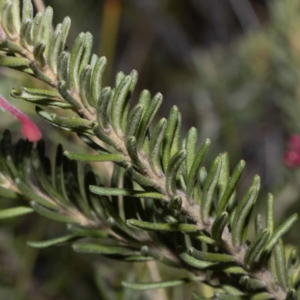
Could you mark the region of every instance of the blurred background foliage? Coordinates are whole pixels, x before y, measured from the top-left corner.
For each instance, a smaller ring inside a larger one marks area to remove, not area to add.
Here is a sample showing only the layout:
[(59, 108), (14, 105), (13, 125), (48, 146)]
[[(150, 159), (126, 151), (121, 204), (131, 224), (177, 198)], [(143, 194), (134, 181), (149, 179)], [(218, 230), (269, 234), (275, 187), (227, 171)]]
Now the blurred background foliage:
[[(231, 159), (232, 167), (242, 158), (246, 160), (248, 166), (240, 185), (241, 192), (256, 172), (262, 176), (262, 190), (257, 208), (263, 211), (266, 192), (272, 191), (276, 197), (276, 218), (278, 222), (287, 215), (300, 209), (300, 172), (296, 169), (290, 170), (285, 167), (283, 158), (289, 136), (300, 132), (300, 0), (91, 0), (45, 0), (45, 4), (54, 7), (54, 24), (58, 24), (67, 14), (73, 20), (68, 44), (71, 45), (80, 31), (90, 31), (94, 36), (94, 52), (108, 57), (108, 66), (105, 79), (108, 84), (112, 83), (117, 70), (128, 74), (133, 68), (139, 71), (139, 79), (136, 94), (146, 87), (151, 93), (162, 92), (165, 100), (158, 117), (166, 116), (172, 105), (177, 104), (183, 115), (183, 130), (187, 131), (190, 126), (195, 126), (200, 131), (201, 141), (208, 136), (212, 141), (210, 157), (227, 150)], [(130, 265), (105, 259), (74, 254), (69, 247), (56, 248), (39, 251), (26, 246), (26, 240), (44, 239), (54, 237), (65, 231), (64, 227), (37, 216), (30, 215), (15, 222), (1, 222), (0, 237), (0, 299), (36, 300), (47, 299), (109, 299), (166, 299), (164, 292), (139, 293), (121, 289), (121, 280), (134, 279), (137, 273), (142, 280), (160, 279), (152, 265)], [(39, 87), (41, 83), (16, 71), (0, 68), (0, 92), (38, 123), (47, 142), (49, 156), (53, 158), (56, 145), (60, 143), (75, 152), (85, 146), (72, 134), (52, 127), (36, 117), (33, 106), (19, 101), (9, 96), (12, 87), (25, 85)], [(189, 284), (184, 291), (180, 288), (169, 289), (166, 293), (169, 299), (190, 299), (192, 291), (201, 291), (202, 295), (211, 296), (211, 290), (204, 286)], [(9, 115), (1, 111), (0, 123), (1, 129), (10, 128), (16, 140), (21, 137), (20, 124)], [(108, 183), (111, 170), (110, 164), (99, 164), (94, 166)], [(179, 274), (170, 268), (159, 266), (160, 276), (164, 278), (178, 278)], [(285, 238), (292, 244), (299, 244), (299, 224)], [(5, 207), (12, 204), (1, 198), (0, 206)], [(42, 1), (35, 0), (38, 10)]]

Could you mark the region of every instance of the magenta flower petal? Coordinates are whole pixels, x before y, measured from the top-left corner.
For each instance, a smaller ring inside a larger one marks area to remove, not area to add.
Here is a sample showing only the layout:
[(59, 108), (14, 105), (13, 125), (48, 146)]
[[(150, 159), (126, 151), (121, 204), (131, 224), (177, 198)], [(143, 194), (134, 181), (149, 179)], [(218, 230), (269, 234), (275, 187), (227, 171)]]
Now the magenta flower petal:
[(2, 96), (0, 94), (0, 107), (14, 116), (22, 123), (22, 134), (30, 141), (34, 142), (39, 140), (42, 136), (41, 132), (35, 123), (29, 119), (26, 115), (15, 107)]

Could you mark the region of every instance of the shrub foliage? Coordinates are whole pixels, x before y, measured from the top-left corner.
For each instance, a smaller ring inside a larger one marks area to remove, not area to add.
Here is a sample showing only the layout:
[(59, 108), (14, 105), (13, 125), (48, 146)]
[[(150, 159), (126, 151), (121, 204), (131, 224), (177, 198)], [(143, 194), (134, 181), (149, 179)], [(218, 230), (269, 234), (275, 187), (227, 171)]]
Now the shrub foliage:
[[(35, 104), (37, 114), (53, 125), (78, 134), (82, 141), (94, 150), (94, 154), (75, 153), (71, 151), (64, 151), (58, 144), (55, 162), (51, 162), (45, 155), (45, 144), (41, 140), (35, 145), (28, 141), (20, 140), (16, 145), (12, 145), (9, 131), (4, 132), (0, 147), (0, 196), (8, 198), (21, 198), (31, 205), (1, 210), (0, 219), (15, 217), (34, 212), (52, 220), (65, 223), (69, 234), (52, 240), (27, 242), (32, 247), (42, 248), (69, 242), (76, 252), (98, 254), (119, 260), (133, 262), (158, 261), (171, 267), (189, 270), (192, 276), (170, 281), (143, 283), (123, 282), (124, 287), (141, 290), (174, 286), (193, 281), (205, 282), (221, 291), (215, 294), (215, 299), (297, 299), (300, 277), (300, 267), (296, 250), (292, 250), (287, 261), (282, 237), (296, 221), (297, 215), (293, 215), (275, 229), (274, 224), (274, 199), (270, 193), (267, 198), (267, 211), (264, 219), (259, 213), (255, 218), (255, 238), (249, 242), (247, 233), (250, 219), (260, 187), (260, 177), (255, 175), (249, 188), (241, 199), (236, 195), (236, 187), (246, 163), (241, 160), (234, 170), (230, 173), (228, 153), (223, 153), (216, 157), (208, 169), (201, 165), (210, 144), (206, 139), (198, 150), (197, 129), (191, 128), (185, 138), (180, 138), (181, 124), (181, 114), (176, 106), (172, 107), (167, 119), (156, 120), (157, 112), (162, 102), (161, 93), (152, 96), (148, 90), (141, 91), (137, 105), (129, 105), (139, 76), (134, 69), (128, 76), (121, 72), (117, 73), (114, 87), (104, 87), (101, 80), (106, 66), (106, 58), (91, 53), (93, 39), (90, 33), (80, 33), (69, 53), (66, 49), (66, 40), (71, 22), (67, 16), (52, 32), (52, 10), (49, 6), (44, 14), (38, 13), (34, 16), (31, 0), (25, 0), (21, 3), (17, 0), (0, 1), (1, 9), (0, 47), (1, 51), (0, 64), (26, 73), (48, 84), (49, 90), (22, 87), (11, 90), (12, 96)], [(110, 187), (104, 186), (88, 164), (84, 167), (84, 172), (78, 172), (77, 161), (92, 162), (114, 162), (114, 169)], [(72, 110), (77, 113), (77, 117), (66, 117), (47, 111), (47, 107)], [(272, 256), (275, 262), (274, 267), (270, 263)], [(203, 299), (195, 294), (193, 299)]]

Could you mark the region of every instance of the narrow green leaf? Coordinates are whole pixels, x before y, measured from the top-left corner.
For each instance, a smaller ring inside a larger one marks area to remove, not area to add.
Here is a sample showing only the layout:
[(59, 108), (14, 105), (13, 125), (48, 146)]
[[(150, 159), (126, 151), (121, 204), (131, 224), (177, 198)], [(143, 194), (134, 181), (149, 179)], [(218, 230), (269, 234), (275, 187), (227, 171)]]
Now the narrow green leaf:
[(211, 253), (200, 251), (192, 247), (191, 246), (188, 250), (188, 254), (195, 258), (196, 259), (204, 261), (213, 262), (222, 262), (227, 263), (232, 262), (236, 262), (236, 258), (230, 255), (217, 253)]
[(262, 220), (262, 216), (259, 214), (257, 214), (255, 218), (255, 233), (256, 235), (260, 233), (261, 231), (262, 230), (263, 230)]
[(44, 54), (45, 52), (46, 47), (45, 43), (41, 42), (38, 42), (35, 46), (33, 51), (34, 57), (39, 66), (39, 67), (43, 68), (46, 64), (46, 59)]
[(131, 84), (131, 78), (130, 76), (126, 76), (122, 81), (117, 88), (112, 101), (111, 120), (112, 126), (115, 132), (120, 136), (122, 135), (122, 115), (125, 103), (126, 103)]
[(239, 282), (239, 284), (243, 286), (247, 289), (250, 290), (254, 290), (261, 289), (265, 287), (265, 283), (263, 281), (251, 278), (249, 276), (245, 275), (246, 276), (242, 276)]
[(44, 42), (45, 46), (45, 55), (48, 59), (49, 57), (49, 52), (50, 40), (52, 28), (53, 11), (52, 7), (49, 7), (49, 5), (46, 9), (44, 14), (42, 27), (43, 27), (42, 41)]
[(21, 207), (17, 207), (6, 209), (4, 209), (0, 210), (0, 220), (2, 220), (17, 217), (25, 215), (34, 212), (32, 211), (34, 210), (29, 207), (23, 207), (19, 206)]
[(78, 253), (98, 254), (107, 255), (131, 255), (135, 253), (134, 249), (123, 247), (125, 246), (112, 246), (96, 244), (88, 243), (74, 243), (72, 246), (73, 250)]
[(50, 84), (48, 85), (53, 85), (54, 83), (52, 79), (40, 68), (40, 64), (36, 61), (35, 61), (31, 63), (31, 68), (35, 77), (40, 80), (44, 82)]
[(107, 161), (116, 162), (124, 161), (125, 159), (123, 155), (121, 154), (100, 154), (96, 155), (86, 154), (75, 153), (68, 151), (64, 151), (64, 155), (70, 159), (72, 160), (90, 162), (103, 162)]
[(142, 104), (137, 104), (131, 111), (129, 115), (127, 125), (125, 131), (125, 135), (127, 139), (132, 136), (136, 137), (137, 133), (140, 123), (144, 110), (144, 108)]
[(98, 56), (96, 54), (92, 54), (90, 62), (90, 66), (91, 64), (93, 71), (94, 69), (94, 68), (98, 59)]
[(232, 295), (241, 296), (244, 294), (240, 289), (233, 286), (229, 284), (222, 284), (221, 286), (224, 291), (225, 292)]
[(50, 100), (25, 100), (37, 105), (41, 105), (49, 107), (64, 109), (72, 109), (72, 107), (71, 105), (67, 103), (62, 101), (58, 101), (52, 100), (48, 99)]
[(110, 88), (111, 87), (107, 87), (103, 89), (102, 90), (99, 99), (97, 103), (97, 117), (99, 124), (102, 129), (107, 129), (109, 126), (108, 113), (107, 111), (109, 103), (111, 102), (113, 94)]
[[(181, 190), (186, 191), (186, 182), (183, 174), (181, 173), (178, 174), (178, 179), (180, 183), (179, 188), (179, 189), (183, 189)], [(184, 170), (184, 164), (185, 164), (183, 161), (182, 166)], [(195, 198), (195, 201), (197, 201), (200, 199), (197, 198), (197, 200)], [(198, 197), (198, 195), (196, 196)]]
[(175, 223), (177, 224), (161, 223), (154, 223), (141, 221), (134, 219), (128, 219), (127, 222), (128, 226), (138, 229), (141, 229), (149, 231), (172, 231), (191, 232), (195, 232), (199, 231), (197, 225), (189, 224), (183, 224)]
[(237, 206), (234, 208), (233, 209), (229, 215), (229, 225), (232, 227), (234, 223), (235, 213), (236, 215)]
[(133, 136), (132, 136), (128, 138), (127, 143), (127, 147), (128, 153), (132, 161), (137, 168), (142, 171), (146, 169), (145, 165), (144, 165), (139, 156), (137, 151), (137, 147), (136, 138)]
[(58, 76), (59, 82), (58, 91), (59, 89), (59, 88), (63, 90), (58, 92), (60, 92), (60, 94), (66, 94), (67, 92), (66, 82), (68, 82), (69, 73), (69, 69), (70, 53), (66, 52), (63, 52), (59, 55), (58, 60)]
[(40, 12), (38, 12), (35, 16), (33, 20), (33, 41), (34, 45), (41, 41), (41, 36), (43, 27), (42, 24), (43, 18), (43, 14)]
[(205, 168), (204, 166), (200, 168), (198, 175), (199, 181), (201, 188), (202, 190), (207, 179), (208, 174), (206, 168), (206, 166)]
[(139, 173), (132, 165), (129, 165), (126, 169), (126, 174), (134, 181), (138, 183), (141, 187), (146, 188), (152, 188), (157, 189), (157, 183)]
[(33, 18), (33, 8), (32, 1), (30, 0), (23, 0), (22, 18), (22, 20), (23, 24), (24, 23), (28, 20), (32, 20)]
[(78, 239), (78, 236), (73, 234), (72, 235), (68, 235), (57, 238), (52, 239), (44, 241), (29, 241), (28, 240), (27, 245), (34, 248), (46, 248), (54, 246), (59, 246), (73, 240)]
[(140, 255), (130, 255), (132, 256), (127, 256), (121, 257), (121, 260), (120, 258), (120, 257), (114, 259), (118, 259), (123, 261), (126, 262), (142, 262), (153, 261), (153, 258), (149, 257), (145, 257)]
[(48, 59), (48, 63), (51, 69), (54, 73), (57, 73), (57, 69), (59, 58), (59, 56), (61, 52), (61, 29), (62, 25), (60, 24), (58, 24), (51, 38), (49, 49), (49, 54), (50, 52)]
[(122, 119), (121, 124), (123, 132), (125, 132), (127, 126), (128, 120), (128, 113), (130, 105), (130, 100), (132, 96), (134, 90), (137, 83), (138, 77), (138, 73), (136, 70), (132, 70), (130, 74), (131, 79), (131, 83), (129, 88), (129, 92), (124, 105), (122, 113)]
[(65, 215), (62, 214), (49, 209), (42, 206), (33, 201), (30, 202), (30, 203), (33, 209), (39, 214), (45, 217), (58, 222), (71, 223), (78, 223), (78, 220), (75, 219), (69, 216)]
[(65, 17), (62, 23), (61, 32), (61, 47), (60, 52), (66, 51), (65, 50), (65, 46), (67, 37), (70, 29), (71, 23), (71, 19), (69, 17)]
[(179, 257), (186, 263), (189, 265), (198, 269), (209, 269), (218, 265), (219, 265), (219, 263), (213, 262), (203, 261), (196, 259), (191, 256), (186, 252), (181, 252), (180, 254), (179, 252)]
[(169, 163), (171, 147), (175, 132), (176, 128), (176, 123), (177, 125), (179, 111), (177, 106), (173, 106), (171, 109), (168, 119), (167, 126), (164, 138), (163, 145), (162, 160), (163, 170), (166, 172)]
[(67, 85), (66, 82), (62, 81), (61, 80), (58, 84), (58, 90), (63, 98), (71, 105), (76, 109), (81, 109), (81, 106), (79, 102), (72, 97), (72, 96), (67, 89)]
[(91, 110), (89, 107), (95, 105), (91, 102), (92, 100), (92, 96), (90, 82), (91, 78), (91, 74), (92, 70), (90, 65), (88, 65), (81, 71), (80, 80), (80, 93), (82, 101), (84, 105), (87, 109)]
[(242, 240), (242, 236), (247, 217), (251, 210), (256, 200), (258, 192), (256, 187), (252, 186), (247, 192), (239, 204), (238, 204), (233, 222), (232, 231), (232, 239), (233, 243), (236, 247), (241, 245)]
[(268, 196), (267, 202), (266, 219), (267, 227), (269, 230), (271, 235), (273, 234), (274, 228), (274, 199), (273, 195), (269, 193)]
[(227, 212), (224, 212), (217, 216), (213, 223), (212, 228), (212, 236), (215, 240), (220, 241), (222, 238), (222, 236), (224, 229), (228, 222), (229, 217)]
[(102, 89), (102, 80), (106, 65), (107, 65), (107, 61), (105, 57), (101, 57), (100, 59), (99, 57), (93, 69), (92, 74), (91, 81), (91, 85), (93, 101), (95, 103), (97, 103)]
[(30, 48), (33, 44), (32, 29), (33, 24), (31, 20), (27, 20), (26, 22), (22, 22), (21, 30), (20, 35), (21, 44), (25, 47), (25, 48), (30, 49)]
[(243, 274), (247, 274), (247, 271), (246, 271), (242, 268), (238, 266), (229, 266), (225, 265), (225, 266), (221, 268), (223, 272), (225, 272), (229, 274), (236, 274), (238, 275)]
[(116, 188), (106, 188), (97, 186), (93, 186), (91, 185), (89, 190), (93, 193), (100, 195), (113, 196), (127, 196), (141, 198), (148, 198), (162, 200), (167, 200), (166, 196), (163, 195), (155, 192), (149, 192), (132, 190), (128, 189)]
[(20, 5), (20, 1), (18, 0), (14, 0), (12, 1), (13, 7), (13, 22), (15, 23), (15, 27), (16, 27), (18, 33), (19, 33), (21, 24), (21, 20), (20, 15), (21, 17)]
[(264, 246), (264, 248), (260, 258), (260, 261), (263, 261), (270, 252), (275, 246), (278, 242), (281, 237), (291, 228), (298, 218), (298, 214), (294, 214), (291, 216), (284, 222), (275, 230), (270, 238)]
[(186, 151), (186, 160), (185, 165), (186, 169), (185, 173), (187, 179), (195, 159), (196, 153), (196, 152), (198, 133), (197, 129), (194, 127), (192, 127), (188, 132), (185, 145)]
[[(93, 37), (91, 33), (90, 32), (86, 32), (84, 39), (83, 46), (83, 55), (80, 64), (79, 71), (79, 75), (81, 75), (81, 73), (86, 67), (89, 64), (91, 56), (92, 49), (93, 43)], [(95, 104), (96, 102), (93, 103), (92, 99), (90, 103)]]
[[(102, 130), (99, 125), (99, 124), (95, 123), (93, 127), (93, 131), (96, 137), (100, 139), (100, 140), (108, 145), (112, 146), (113, 148), (118, 149), (119, 146), (115, 139), (109, 137), (107, 134), (111, 129), (110, 127), (106, 132), (106, 130)], [(129, 164), (123, 164), (122, 167), (125, 168)], [(89, 133), (88, 131), (87, 133)]]
[(194, 239), (200, 240), (200, 241), (205, 243), (209, 245), (213, 245), (213, 246), (217, 245), (217, 242), (213, 239), (207, 236), (208, 235), (201, 234), (197, 236), (192, 236), (196, 238)]
[(218, 204), (218, 213), (222, 213), (226, 208), (229, 200), (234, 190), (245, 166), (245, 161), (241, 160), (236, 167), (228, 183), (223, 195)]
[(229, 158), (228, 153), (224, 153), (220, 155), (220, 156), (222, 163), (221, 169), (218, 182), (217, 184), (218, 190), (218, 202), (221, 199), (225, 191), (228, 184), (229, 178), (230, 169)]
[[(6, 37), (2, 35), (2, 38), (0, 38), (0, 48), (5, 51), (9, 50), (9, 52), (17, 53), (21, 54), (23, 50), (23, 47), (21, 45), (11, 41), (12, 40), (7, 39)], [(32, 74), (32, 72), (30, 73), (30, 69), (24, 69), (24, 72), (29, 73), (27, 74)], [(0, 3), (1, 5), (1, 1)]]
[(211, 208), (212, 206), (213, 198), (220, 172), (222, 163), (220, 157), (217, 157), (213, 163), (208, 174), (208, 176), (203, 188), (203, 192), (202, 194), (200, 208), (201, 206), (201, 212), (200, 210), (201, 217), (204, 222), (207, 222), (209, 217)]
[(70, 78), (69, 87), (73, 87), (75, 91), (79, 91), (79, 78), (80, 80), (79, 73), (79, 68), (83, 51), (84, 49), (83, 42), (84, 44), (85, 35), (84, 33), (80, 33), (78, 37), (76, 39), (74, 43), (73, 47), (71, 51), (70, 61), (69, 70), (69, 74)]
[(252, 186), (255, 186), (257, 189), (259, 191), (261, 183), (260, 176), (256, 175), (255, 175), (252, 181)]
[(61, 100), (60, 94), (55, 91), (52, 91), (43, 89), (39, 89), (23, 87), (18, 87), (20, 88), (13, 88), (11, 92), (11, 93), (13, 97), (22, 99), (27, 100), (45, 100), (49, 99), (54, 100)]
[(19, 57), (18, 57), (0, 56), (0, 65), (6, 67), (14, 68), (18, 68), (23, 67), (21, 68), (29, 67), (29, 60), (25, 58)]
[(91, 127), (91, 122), (85, 119), (73, 117), (61, 117), (53, 113), (49, 113), (42, 109), (38, 107), (36, 107), (36, 111), (38, 115), (45, 119), (45, 120), (58, 127), (59, 127), (71, 130), (86, 129), (92, 128)]
[(237, 194), (236, 190), (234, 190), (228, 201), (227, 210), (230, 214), (231, 216), (234, 209), (237, 205)]
[(197, 177), (198, 172), (200, 168), (200, 166), (206, 153), (208, 149), (210, 144), (210, 140), (208, 139), (206, 139), (200, 148), (195, 158), (190, 170), (189, 174), (187, 178), (187, 189), (186, 187), (187, 198), (190, 199), (192, 198), (195, 184)]
[[(137, 136), (138, 149), (142, 149), (145, 140), (146, 134), (150, 125), (158, 110), (161, 105), (162, 101), (162, 95), (158, 92), (149, 103), (149, 107), (145, 107), (145, 112), (141, 121)], [(148, 95), (146, 94), (145, 98)]]
[(13, 4), (9, 1), (7, 1), (3, 8), (1, 19), (2, 19), (2, 24), (3, 28), (8, 35), (12, 38), (17, 34), (17, 30), (15, 22), (14, 23), (15, 17), (13, 13)]
[(150, 104), (151, 96), (150, 92), (147, 90), (142, 90), (142, 92), (140, 94), (138, 103), (142, 104), (144, 108), (144, 110), (145, 112), (149, 105)]
[(281, 239), (280, 238), (274, 249), (275, 262), (277, 278), (279, 282), (281, 287), (285, 290), (287, 290), (288, 286), (288, 272), (286, 263), (285, 252), (283, 243)]
[(125, 78), (125, 74), (121, 71), (120, 71), (116, 74), (115, 81), (115, 86), (116, 88), (119, 87), (119, 86)]
[(177, 174), (180, 167), (186, 156), (186, 152), (187, 151), (183, 150), (181, 151), (180, 151), (171, 158), (169, 163), (168, 166), (166, 174), (166, 185), (167, 193), (171, 195), (175, 193), (176, 189), (176, 184)]
[(150, 164), (152, 169), (158, 176), (162, 176), (163, 172), (162, 170), (161, 159), (161, 152), (163, 140), (167, 125), (167, 120), (163, 117), (156, 125), (152, 136), (150, 140), (150, 143), (149, 150), (151, 154), (150, 157)]
[(247, 250), (245, 256), (244, 260), (245, 264), (251, 266), (262, 250), (266, 243), (270, 235), (270, 233), (269, 229), (265, 229), (261, 231), (250, 245)]
[(141, 291), (154, 289), (165, 288), (173, 287), (178, 286), (183, 284), (188, 283), (192, 281), (196, 281), (200, 279), (197, 279), (184, 278), (182, 279), (168, 281), (152, 282), (143, 282), (135, 283), (127, 282), (123, 281), (122, 284), (125, 288), (127, 288), (135, 290), (139, 290)]
[(177, 153), (179, 149), (180, 139), (181, 128), (182, 122), (182, 117), (180, 112), (178, 112), (178, 114), (176, 126), (172, 142), (170, 152), (170, 158), (171, 158)]

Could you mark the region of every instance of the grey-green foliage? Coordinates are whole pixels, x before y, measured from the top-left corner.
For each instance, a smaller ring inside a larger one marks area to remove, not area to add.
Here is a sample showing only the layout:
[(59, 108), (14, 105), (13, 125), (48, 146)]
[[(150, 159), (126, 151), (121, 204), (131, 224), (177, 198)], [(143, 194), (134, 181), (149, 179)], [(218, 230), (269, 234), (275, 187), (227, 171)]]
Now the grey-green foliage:
[[(220, 154), (212, 163), (207, 171), (201, 164), (211, 142), (207, 139), (197, 151), (197, 131), (193, 127), (181, 144), (181, 115), (176, 105), (172, 108), (167, 119), (161, 119), (151, 128), (157, 112), (162, 102), (162, 94), (151, 97), (149, 90), (142, 91), (137, 104), (131, 108), (130, 101), (139, 75), (134, 70), (127, 76), (123, 72), (117, 73), (115, 87), (103, 87), (101, 82), (107, 59), (91, 55), (92, 37), (89, 33), (80, 33), (69, 53), (64, 50), (70, 22), (68, 17), (51, 32), (52, 9), (48, 7), (44, 14), (38, 13), (34, 18), (31, 1), (23, 0), (21, 19), (18, 0), (2, 1), (1, 12), (0, 47), (4, 53), (0, 60), (1, 65), (25, 72), (49, 84), (55, 91), (21, 87), (12, 91), (12, 96), (47, 107), (71, 109), (79, 115), (75, 118), (63, 117), (36, 106), (36, 113), (55, 126), (77, 133), (83, 142), (95, 150), (95, 155), (64, 151), (58, 146), (56, 160), (52, 168), (44, 153), (42, 140), (34, 148), (31, 142), (20, 140), (12, 151), (9, 131), (5, 131), (1, 144), (1, 187), (0, 192), (3, 197), (19, 197), (30, 201), (31, 208), (20, 207), (0, 212), (0, 218), (14, 217), (34, 211), (47, 218), (67, 224), (67, 235), (48, 241), (30, 241), (29, 245), (40, 248), (72, 242), (75, 252), (97, 254), (129, 262), (141, 262), (155, 260), (172, 267), (186, 269), (198, 276), (156, 283), (124, 283), (125, 287), (142, 290), (163, 287), (169, 287), (192, 281), (202, 281), (224, 291), (216, 293), (215, 299), (297, 299), (300, 279), (298, 256), (293, 250), (287, 263), (282, 236), (295, 222), (297, 215), (293, 215), (277, 228), (273, 228), (273, 196), (268, 197), (267, 223), (263, 226), (260, 221), (254, 240), (247, 242), (247, 232), (249, 221), (260, 187), (260, 178), (255, 176), (251, 185), (240, 201), (236, 195), (236, 187), (245, 164), (242, 160), (230, 175), (228, 154)], [(104, 187), (88, 165), (84, 172), (78, 173), (76, 160), (91, 162), (111, 161), (116, 165), (111, 187)], [(271, 269), (269, 262), (273, 255), (275, 260), (275, 270)], [(123, 198), (122, 212), (118, 204), (118, 196)], [(97, 139), (109, 146), (105, 148), (97, 143)], [(117, 187), (123, 176), (123, 187)], [(202, 299), (195, 294), (193, 299)], [(118, 171), (120, 167), (124, 169), (123, 173)]]

